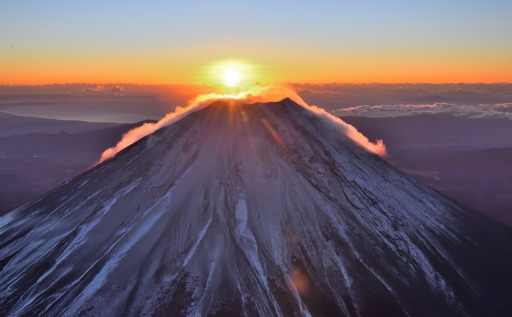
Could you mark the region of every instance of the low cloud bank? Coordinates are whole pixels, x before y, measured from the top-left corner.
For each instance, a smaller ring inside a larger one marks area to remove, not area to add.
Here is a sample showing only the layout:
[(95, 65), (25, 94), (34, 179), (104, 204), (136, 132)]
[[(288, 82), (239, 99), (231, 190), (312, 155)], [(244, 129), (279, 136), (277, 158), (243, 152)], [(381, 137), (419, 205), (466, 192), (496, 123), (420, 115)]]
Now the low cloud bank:
[(436, 103), (432, 104), (424, 104), (420, 105), (412, 104), (384, 105), (374, 105), (376, 106), (364, 105), (334, 110), (332, 113), (337, 116), (354, 116), (377, 117), (386, 117), (407, 116), (428, 114), (433, 115), (439, 115), (464, 118), (477, 119), (507, 119), (512, 121), (512, 103), (486, 104), (482, 104), (475, 106), (461, 105), (445, 103)]

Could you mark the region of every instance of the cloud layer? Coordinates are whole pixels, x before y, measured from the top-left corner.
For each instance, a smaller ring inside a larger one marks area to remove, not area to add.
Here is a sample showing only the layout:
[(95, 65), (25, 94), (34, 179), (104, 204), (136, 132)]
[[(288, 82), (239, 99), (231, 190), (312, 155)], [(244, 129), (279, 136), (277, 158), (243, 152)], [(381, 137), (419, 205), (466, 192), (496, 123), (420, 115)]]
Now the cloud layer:
[(418, 105), (414, 104), (382, 105), (364, 105), (353, 107), (337, 109), (331, 112), (337, 116), (354, 116), (377, 117), (390, 117), (403, 116), (422, 115), (426, 114), (475, 119), (507, 119), (512, 121), (512, 103), (487, 104), (483, 104), (476, 106), (460, 105), (445, 103), (435, 103), (433, 104), (422, 104)]

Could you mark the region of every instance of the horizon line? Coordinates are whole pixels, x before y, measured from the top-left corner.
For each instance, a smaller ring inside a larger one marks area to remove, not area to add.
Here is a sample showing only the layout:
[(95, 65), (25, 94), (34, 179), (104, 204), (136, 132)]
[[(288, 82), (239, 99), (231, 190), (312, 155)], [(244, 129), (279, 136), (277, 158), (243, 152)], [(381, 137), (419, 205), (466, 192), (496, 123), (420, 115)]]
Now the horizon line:
[[(269, 85), (331, 85), (335, 84), (340, 85), (369, 85), (373, 84), (390, 85), (448, 85), (452, 84), (463, 85), (489, 85), (508, 84), (512, 84), (512, 81), (482, 82), (403, 82), (349, 82), (336, 81), (332, 82), (292, 82), (267, 84)], [(34, 87), (47, 86), (70, 85), (122, 85), (145, 86), (168, 86), (177, 85), (200, 86), (215, 86), (215, 84), (201, 83), (188, 83), (184, 82), (180, 83), (179, 82), (171, 83), (145, 83), (123, 82), (107, 82), (103, 83), (99, 82), (55, 82), (51, 83), (26, 84), (16, 83), (0, 83), (0, 87)], [(266, 84), (254, 83), (257, 85), (265, 86)]]

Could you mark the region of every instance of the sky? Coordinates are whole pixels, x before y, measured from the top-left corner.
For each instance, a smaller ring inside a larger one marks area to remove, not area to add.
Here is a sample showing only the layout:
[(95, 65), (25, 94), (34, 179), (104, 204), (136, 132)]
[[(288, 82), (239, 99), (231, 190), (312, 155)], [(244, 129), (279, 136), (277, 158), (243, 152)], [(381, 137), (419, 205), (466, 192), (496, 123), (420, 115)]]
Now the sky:
[(512, 82), (512, 0), (418, 1), (376, 0), (354, 1), (196, 1), (64, 0), (0, 1), (0, 84), (39, 84), (81, 82), (92, 83), (131, 83), (150, 84), (179, 83), (212, 84), (222, 74), (212, 74), (218, 65), (233, 64), (242, 65), (247, 79), (264, 83), (279, 82), (301, 82), (320, 83), (335, 82), (354, 83), (383, 82), (387, 83)]

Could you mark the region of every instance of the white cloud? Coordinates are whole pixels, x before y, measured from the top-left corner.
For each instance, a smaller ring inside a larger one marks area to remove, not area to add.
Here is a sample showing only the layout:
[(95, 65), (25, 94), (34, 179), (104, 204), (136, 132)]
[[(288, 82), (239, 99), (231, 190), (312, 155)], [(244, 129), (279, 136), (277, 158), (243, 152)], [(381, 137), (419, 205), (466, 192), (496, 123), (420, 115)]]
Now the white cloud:
[(415, 104), (379, 105), (369, 106), (371, 105), (364, 105), (346, 108), (337, 109), (331, 112), (337, 116), (354, 116), (377, 117), (386, 117), (407, 116), (427, 114), (476, 119), (490, 118), (499, 119), (508, 119), (512, 121), (512, 103), (487, 104), (483, 104), (476, 106), (460, 105), (445, 103), (436, 103), (432, 104), (423, 104), (419, 105)]

